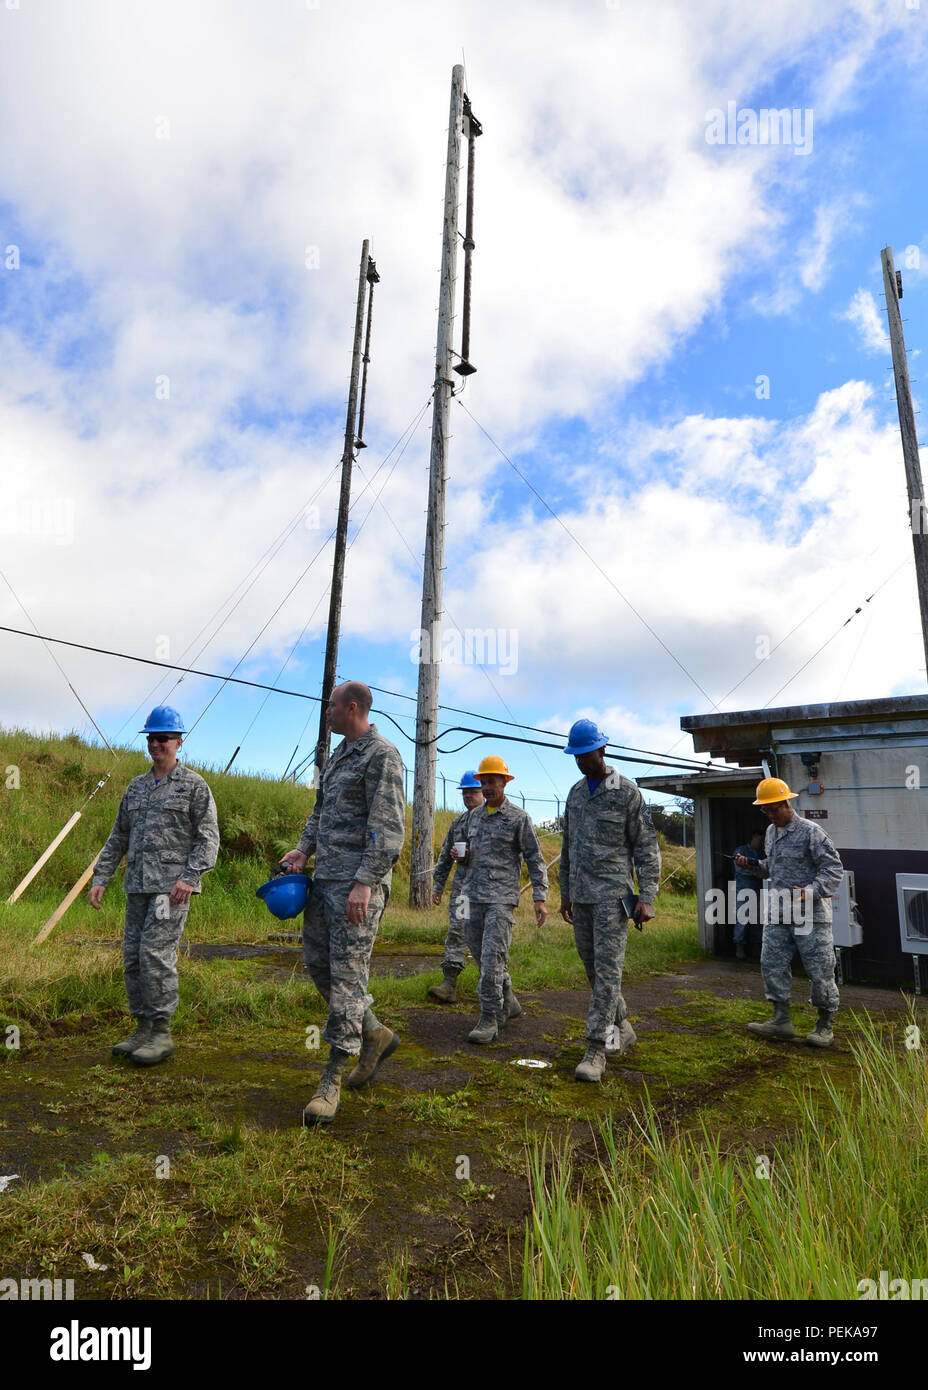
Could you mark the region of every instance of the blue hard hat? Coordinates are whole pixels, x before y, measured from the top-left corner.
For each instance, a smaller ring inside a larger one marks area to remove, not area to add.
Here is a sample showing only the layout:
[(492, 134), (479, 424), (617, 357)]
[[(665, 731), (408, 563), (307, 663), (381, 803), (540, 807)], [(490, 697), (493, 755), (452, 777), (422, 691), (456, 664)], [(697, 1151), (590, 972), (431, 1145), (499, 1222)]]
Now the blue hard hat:
[(457, 789), (461, 790), (470, 789), (482, 789), (482, 785), (476, 775), (474, 771), (470, 770), (463, 774), (459, 783)]
[(272, 914), (279, 919), (284, 920), (295, 917), (305, 909), (311, 880), (308, 875), (301, 873), (288, 873), (273, 877), (256, 890), (256, 896), (262, 899)]
[(608, 738), (591, 719), (579, 719), (570, 728), (568, 746), (563, 751), (568, 754), (575, 756), (584, 754), (605, 747), (608, 742)]
[(183, 726), (184, 721), (179, 712), (168, 706), (158, 706), (152, 710), (141, 733), (162, 733), (185, 734), (186, 731)]

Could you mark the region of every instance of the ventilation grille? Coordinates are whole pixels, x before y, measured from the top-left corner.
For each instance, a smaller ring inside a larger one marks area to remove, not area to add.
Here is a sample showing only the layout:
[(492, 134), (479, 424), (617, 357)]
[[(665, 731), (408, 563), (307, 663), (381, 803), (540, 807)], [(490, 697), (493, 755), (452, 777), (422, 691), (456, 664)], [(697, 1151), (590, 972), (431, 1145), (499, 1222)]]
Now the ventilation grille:
[(914, 888), (903, 888), (902, 892), (904, 913), (904, 931), (906, 940), (920, 942), (928, 942), (928, 891)]

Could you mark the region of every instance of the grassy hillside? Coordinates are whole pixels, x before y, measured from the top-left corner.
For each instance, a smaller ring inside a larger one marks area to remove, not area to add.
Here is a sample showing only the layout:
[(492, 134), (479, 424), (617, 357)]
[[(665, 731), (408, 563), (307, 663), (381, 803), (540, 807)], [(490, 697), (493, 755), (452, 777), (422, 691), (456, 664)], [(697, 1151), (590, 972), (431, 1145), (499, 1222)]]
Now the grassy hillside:
[[(42, 737), (19, 730), (0, 731), (0, 834), (4, 846), (0, 898), (8, 896), (65, 823), (109, 773), (113, 773), (87, 806), (82, 818), (6, 918), (27, 925), (44, 920), (90, 863), (108, 835), (127, 783), (151, 765), (144, 752), (121, 748), (116, 765), (106, 749), (88, 745), (75, 735)], [(294, 847), (315, 800), (313, 792), (305, 786), (191, 764), (210, 784), (217, 804), (222, 845), (217, 866), (204, 880), (204, 890), (191, 915), (187, 934), (203, 937), (249, 938), (274, 924), (254, 891), (266, 879), (281, 854)], [(83, 898), (74, 905), (60, 930), (71, 931), (73, 922), (97, 921), (99, 935), (115, 935), (122, 915), (122, 868), (111, 883), (101, 914), (93, 914)], [(399, 926), (423, 922), (422, 914), (408, 913), (411, 808), (407, 808), (407, 837), (394, 875), (390, 917)], [(671, 890), (685, 894), (695, 890), (691, 853), (663, 843), (665, 877)], [(435, 824), (436, 853), (455, 812), (437, 812)], [(546, 861), (551, 862), (560, 852), (559, 836), (540, 835)], [(551, 902), (560, 897), (556, 866), (551, 873)], [(443, 921), (443, 908), (435, 916)]]

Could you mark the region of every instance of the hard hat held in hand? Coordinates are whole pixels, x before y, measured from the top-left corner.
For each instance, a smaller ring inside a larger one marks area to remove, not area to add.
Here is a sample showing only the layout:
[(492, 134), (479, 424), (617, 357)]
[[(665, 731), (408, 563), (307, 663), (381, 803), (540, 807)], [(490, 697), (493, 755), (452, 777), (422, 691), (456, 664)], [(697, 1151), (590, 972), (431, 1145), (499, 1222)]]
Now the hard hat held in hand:
[(300, 914), (305, 908), (311, 883), (310, 877), (302, 873), (279, 873), (256, 889), (256, 896), (263, 900), (271, 913), (280, 920), (287, 920)]
[(798, 793), (793, 793), (784, 780), (777, 778), (765, 778), (757, 785), (756, 792), (757, 799), (752, 804), (757, 805), (774, 804), (798, 797)]
[(507, 782), (514, 779), (502, 757), (498, 755), (488, 755), (481, 760), (476, 774), (478, 778), (493, 775), (502, 775)]

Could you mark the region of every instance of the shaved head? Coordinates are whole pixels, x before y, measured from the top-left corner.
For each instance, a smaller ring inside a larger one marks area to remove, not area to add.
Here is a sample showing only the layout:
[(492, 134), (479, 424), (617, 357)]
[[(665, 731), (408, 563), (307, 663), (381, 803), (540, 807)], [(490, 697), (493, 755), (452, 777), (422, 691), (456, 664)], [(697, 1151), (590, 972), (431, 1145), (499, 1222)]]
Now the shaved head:
[(356, 681), (349, 681), (342, 684), (338, 689), (342, 700), (346, 705), (355, 702), (361, 715), (367, 716), (372, 706), (373, 699), (371, 690), (366, 684)]

